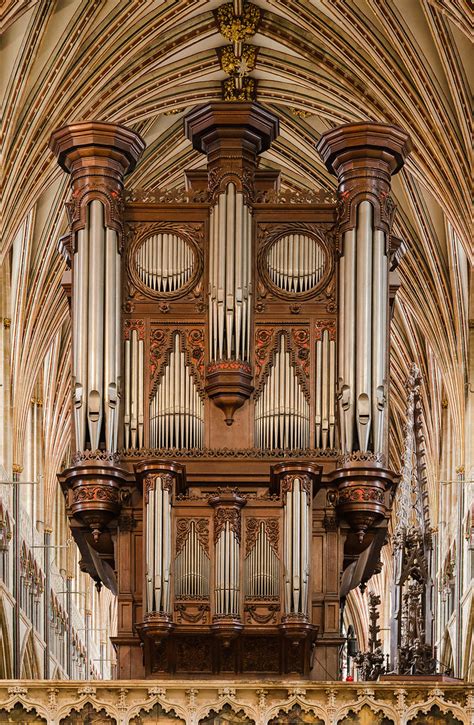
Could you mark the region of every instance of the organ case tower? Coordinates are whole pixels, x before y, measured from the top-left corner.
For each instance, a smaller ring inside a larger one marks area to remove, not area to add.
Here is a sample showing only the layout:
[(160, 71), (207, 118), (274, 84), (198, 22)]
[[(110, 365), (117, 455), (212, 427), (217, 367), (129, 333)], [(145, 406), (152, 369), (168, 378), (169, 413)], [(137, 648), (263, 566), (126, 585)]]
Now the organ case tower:
[(280, 193), (280, 172), (262, 167), (259, 159), (279, 134), (279, 119), (257, 103), (212, 103), (195, 109), (185, 117), (184, 132), (196, 149), (207, 156), (207, 167), (186, 172), (182, 189), (146, 191), (124, 187), (124, 176), (132, 171), (145, 145), (138, 135), (123, 127), (95, 122), (70, 125), (53, 133), (50, 145), (63, 169), (71, 174), (70, 233), (64, 244), (71, 270), (73, 337), (72, 363), (73, 459), (59, 477), (65, 494), (72, 532), (81, 552), (81, 566), (98, 583), (117, 593), (118, 629), (115, 639), (119, 677), (292, 675), (314, 679), (337, 678), (340, 670), (341, 610), (349, 590), (369, 580), (378, 567), (397, 476), (388, 468), (388, 375), (390, 274), (396, 263), (390, 178), (401, 169), (410, 141), (400, 128), (379, 124), (350, 124), (325, 133), (317, 149), (339, 184), (337, 198), (308, 193)]

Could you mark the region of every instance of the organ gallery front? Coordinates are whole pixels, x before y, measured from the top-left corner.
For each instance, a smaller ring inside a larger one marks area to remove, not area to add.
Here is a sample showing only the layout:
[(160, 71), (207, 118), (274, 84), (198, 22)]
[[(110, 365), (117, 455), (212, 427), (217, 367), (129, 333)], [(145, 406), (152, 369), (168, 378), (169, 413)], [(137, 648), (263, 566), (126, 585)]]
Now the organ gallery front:
[(73, 536), (81, 552), (81, 567), (99, 584), (110, 588), (118, 597), (118, 630), (115, 639), (119, 679), (195, 675), (216, 677), (289, 675), (319, 680), (339, 678), (342, 610), (349, 591), (366, 582), (378, 571), (398, 476), (388, 468), (390, 312), (397, 286), (398, 240), (391, 235), (394, 207), (390, 191), (391, 177), (400, 170), (411, 146), (407, 135), (395, 126), (358, 122), (325, 132), (314, 149), (338, 180), (338, 196), (281, 192), (278, 169), (259, 168), (259, 158), (279, 135), (278, 118), (257, 103), (216, 103), (194, 108), (185, 118), (183, 133), (207, 159), (207, 167), (187, 171), (182, 190), (127, 189), (126, 178), (144, 152), (144, 141), (128, 128), (92, 121), (55, 130), (50, 143), (61, 167), (71, 175), (71, 197), (67, 207), (71, 232), (60, 241), (69, 265), (64, 284), (70, 296), (73, 334), (72, 373), (73, 464), (60, 475)]

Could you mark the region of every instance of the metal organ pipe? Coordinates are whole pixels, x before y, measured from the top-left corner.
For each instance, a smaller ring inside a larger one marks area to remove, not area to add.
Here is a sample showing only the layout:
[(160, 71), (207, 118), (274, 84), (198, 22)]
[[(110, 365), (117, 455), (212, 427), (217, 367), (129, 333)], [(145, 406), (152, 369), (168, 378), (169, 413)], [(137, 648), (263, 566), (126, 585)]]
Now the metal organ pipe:
[(261, 521), (255, 543), (245, 559), (245, 596), (250, 599), (254, 597), (274, 597), (278, 596), (279, 590), (279, 560), (268, 539), (265, 529), (265, 523)]
[(345, 436), (343, 450), (352, 451), (355, 416), (355, 322), (356, 318), (355, 311), (355, 262), (356, 258), (355, 235), (355, 229), (344, 233), (344, 306), (343, 341), (341, 354), (343, 358), (343, 383), (340, 391), (341, 399), (341, 406), (343, 413)]
[(171, 508), (170, 493), (165, 480), (161, 477), (156, 477), (148, 490), (146, 500), (146, 612), (169, 612), (170, 608), (171, 550), (170, 546), (171, 520)]
[(239, 616), (240, 592), (240, 543), (235, 533), (232, 529), (229, 522), (226, 521), (221, 531), (218, 539), (215, 545), (215, 565), (216, 569), (215, 580), (216, 599), (215, 606), (216, 616), (225, 615)]
[(157, 292), (174, 292), (186, 284), (193, 277), (196, 262), (195, 257), (188, 243), (178, 235), (169, 233), (160, 233), (147, 238), (138, 250), (136, 259), (138, 275), (144, 284)]
[(251, 248), (252, 219), (250, 209), (246, 206), (242, 192), (237, 191), (234, 183), (229, 183), (225, 191), (219, 195), (217, 203), (210, 212), (210, 256), (211, 262), (209, 288), (210, 312), (210, 360), (233, 359), (248, 361), (250, 356), (250, 350)]
[(270, 278), (275, 285), (289, 293), (303, 293), (312, 289), (320, 280), (325, 268), (325, 255), (323, 249), (313, 238), (301, 233), (297, 233), (284, 236), (277, 240), (271, 247), (268, 254), (268, 271)]
[(388, 285), (388, 264), (385, 233), (374, 229), (372, 204), (368, 201), (362, 201), (357, 208), (357, 228), (344, 233), (344, 254), (340, 262), (340, 305), (344, 312), (339, 326), (338, 385), (340, 420), (341, 446), (346, 453), (354, 450), (383, 452), (385, 412), (387, 299)]
[(309, 553), (310, 539), (310, 499), (309, 494), (300, 478), (294, 477), (291, 482), (291, 486), (286, 495), (286, 501), (284, 509), (285, 553), (284, 559), (285, 571), (285, 613), (295, 613), (308, 614)]
[(285, 335), (281, 334), (278, 348), (274, 355), (274, 363), (261, 393), (256, 403), (255, 414), (255, 429), (256, 445), (265, 449), (300, 449), (309, 447), (309, 423), (310, 419), (309, 404), (291, 361), (290, 352), (287, 348)]
[(132, 329), (128, 340), (125, 340), (125, 395), (124, 418), (124, 430), (125, 448), (143, 448), (144, 422), (144, 390), (143, 377), (144, 355), (144, 340), (140, 338), (138, 330)]
[(76, 449), (85, 450), (88, 440), (92, 450), (98, 449), (103, 442), (107, 450), (112, 451), (117, 449), (120, 366), (120, 276), (121, 262), (118, 247), (117, 231), (105, 227), (104, 205), (98, 200), (93, 200), (88, 204), (85, 228), (76, 232), (73, 277), (74, 292), (73, 299), (73, 390)]
[(88, 385), (87, 389), (88, 423), (91, 449), (95, 450), (99, 448), (100, 437), (103, 414), (103, 407), (104, 320), (104, 294), (105, 248), (104, 208), (100, 201), (95, 200), (90, 203), (89, 212), (89, 294), (88, 317)]
[(372, 331), (372, 227), (373, 208), (369, 201), (362, 201), (358, 208), (356, 237), (357, 253), (356, 267), (357, 287), (356, 307), (357, 311), (356, 332), (356, 388), (357, 410), (357, 427), (360, 450), (366, 451), (368, 447), (371, 417), (371, 379), (372, 357), (371, 353)]
[(388, 284), (388, 262), (386, 254), (386, 241), (384, 232), (376, 229), (374, 233), (373, 256), (373, 313), (372, 318), (373, 322), (372, 333), (373, 344), (372, 349), (372, 402), (373, 446), (375, 452), (382, 452), (384, 443), (384, 422), (386, 363), (387, 290)]
[(204, 414), (204, 405), (191, 372), (190, 366), (186, 364), (185, 353), (181, 351), (179, 334), (175, 334), (173, 346), (169, 356), (169, 360), (155, 394), (150, 402), (150, 447), (167, 449), (172, 448), (201, 448), (203, 444)]
[(323, 330), (321, 337), (316, 343), (316, 397), (315, 401), (316, 421), (316, 438), (315, 443), (316, 447), (325, 449), (334, 446), (335, 430), (335, 399), (334, 401), (336, 368), (335, 351), (335, 341), (330, 339), (328, 330)]

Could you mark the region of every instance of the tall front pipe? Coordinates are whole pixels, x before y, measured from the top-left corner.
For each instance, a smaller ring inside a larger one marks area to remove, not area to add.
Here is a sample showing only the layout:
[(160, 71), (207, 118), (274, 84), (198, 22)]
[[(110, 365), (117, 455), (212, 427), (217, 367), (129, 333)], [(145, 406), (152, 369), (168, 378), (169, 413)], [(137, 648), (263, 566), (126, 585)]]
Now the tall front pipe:
[(388, 278), (391, 253), (390, 241), (394, 204), (390, 195), (391, 177), (401, 169), (411, 147), (409, 136), (398, 127), (374, 123), (354, 123), (334, 129), (322, 135), (317, 147), (328, 169), (338, 177), (339, 208), (338, 231), (340, 260), (338, 280), (343, 321), (339, 326), (338, 359), (339, 433), (343, 457), (332, 478), (338, 485), (338, 512), (345, 517), (362, 540), (368, 528), (386, 515), (389, 499), (386, 492), (394, 483), (396, 476), (385, 468), (388, 451), (387, 427), (388, 415), (388, 291)]

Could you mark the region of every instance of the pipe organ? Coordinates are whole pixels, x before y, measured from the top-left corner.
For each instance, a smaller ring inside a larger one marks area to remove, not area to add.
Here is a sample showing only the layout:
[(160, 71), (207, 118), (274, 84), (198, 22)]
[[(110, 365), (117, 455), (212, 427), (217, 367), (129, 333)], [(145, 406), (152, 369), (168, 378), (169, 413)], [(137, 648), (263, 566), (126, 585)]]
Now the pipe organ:
[(174, 343), (169, 355), (169, 361), (164, 370), (162, 379), (150, 402), (150, 425), (149, 429), (150, 447), (158, 449), (184, 449), (203, 448), (203, 428), (204, 424), (203, 403), (193, 378), (190, 366), (186, 364), (185, 355), (180, 346), (180, 337), (178, 333), (174, 335)]
[(81, 568), (117, 595), (118, 629), (114, 637), (120, 678), (180, 676), (292, 676), (323, 679), (339, 676), (341, 610), (348, 592), (368, 580), (378, 568), (397, 476), (387, 465), (389, 400), (387, 391), (390, 330), (389, 307), (397, 242), (392, 235), (394, 204), (390, 195), (390, 177), (399, 171), (410, 148), (408, 136), (398, 127), (372, 123), (349, 124), (323, 133), (316, 150), (338, 183), (337, 196), (281, 191), (281, 174), (258, 160), (280, 132), (278, 118), (259, 104), (218, 102), (198, 107), (185, 116), (184, 133), (197, 151), (206, 155), (208, 168), (186, 171), (181, 190), (127, 190), (124, 179), (136, 164), (145, 145), (137, 134), (118, 125), (95, 122), (74, 124), (55, 131), (50, 144), (62, 168), (71, 175), (70, 233), (65, 242), (71, 271), (73, 440), (72, 464), (60, 474), (73, 535), (81, 551)]
[(273, 450), (278, 449), (304, 449), (310, 447), (310, 407), (303, 388), (292, 365), (290, 352), (287, 348), (286, 337), (282, 332), (279, 336), (278, 348), (274, 354), (273, 363), (261, 394), (255, 403), (255, 429), (256, 445), (261, 448)]

